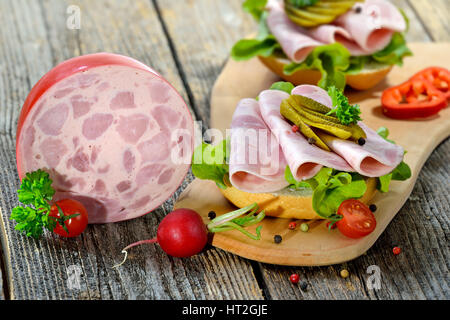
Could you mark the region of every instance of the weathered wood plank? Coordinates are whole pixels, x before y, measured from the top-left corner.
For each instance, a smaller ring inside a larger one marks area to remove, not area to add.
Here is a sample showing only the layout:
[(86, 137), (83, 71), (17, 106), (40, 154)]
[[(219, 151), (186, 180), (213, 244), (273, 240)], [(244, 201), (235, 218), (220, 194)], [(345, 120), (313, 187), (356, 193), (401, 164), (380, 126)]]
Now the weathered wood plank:
[[(448, 199), (444, 199), (448, 193), (448, 174), (441, 173), (448, 171), (448, 165), (438, 159), (447, 159), (450, 144), (448, 140), (435, 151), (422, 172), (412, 196), (384, 234), (367, 254), (347, 264), (320, 268), (293, 268), (262, 264), (257, 264), (263, 277), (265, 297), (276, 299), (373, 299), (448, 298), (450, 294), (448, 290), (448, 253), (444, 229), (448, 231)], [(191, 88), (196, 105), (203, 119), (209, 120), (208, 98), (213, 83), (210, 79), (218, 74), (220, 68), (228, 57), (229, 50), (235, 41), (253, 32), (255, 26), (250, 16), (243, 14), (240, 5), (242, 1), (236, 0), (218, 3), (205, 0), (180, 2), (175, 0), (156, 0), (165, 23), (188, 84)], [(432, 41), (430, 37), (407, 0), (394, 0), (393, 2), (404, 10), (410, 19), (410, 29), (407, 35), (408, 41)], [(381, 272), (381, 290), (369, 290), (366, 286), (366, 281), (369, 275), (366, 271), (369, 265), (379, 265)], [(289, 275), (295, 272), (309, 283), (309, 290), (304, 292), (289, 283)], [(444, 210), (429, 220), (424, 220), (422, 212), (433, 213), (428, 207), (434, 198), (433, 205)], [(391, 250), (394, 245), (400, 245), (405, 252), (399, 256), (394, 258)], [(339, 271), (346, 267), (350, 272), (350, 278), (345, 280), (339, 277)], [(423, 187), (437, 182), (439, 187), (424, 192)], [(441, 166), (440, 174), (433, 171), (434, 166)], [(181, 19), (188, 11), (190, 19)], [(422, 207), (416, 206), (417, 201)], [(426, 240), (422, 242), (422, 235)]]
[[(56, 63), (76, 55), (99, 51), (109, 51), (126, 54), (153, 66), (175, 86), (186, 99), (187, 96), (156, 13), (150, 1), (111, 1), (9, 0), (0, 2), (0, 18), (2, 25), (0, 32), (2, 54), (0, 84), (0, 199), (2, 232), (9, 283), (10, 297), (16, 299), (259, 299), (263, 297), (249, 262), (227, 253), (213, 248), (191, 259), (176, 259), (169, 257), (157, 246), (145, 246), (133, 249), (128, 262), (117, 270), (110, 267), (122, 259), (120, 252), (124, 246), (137, 240), (154, 237), (158, 223), (171, 208), (175, 198), (191, 178), (187, 178), (184, 184), (174, 196), (155, 212), (139, 219), (115, 224), (89, 226), (85, 233), (77, 239), (62, 239), (48, 233), (38, 241), (26, 238), (13, 229), (15, 224), (8, 219), (10, 210), (18, 203), (15, 191), (19, 186), (15, 165), (15, 151), (14, 134), (20, 107), (32, 85)], [(67, 30), (66, 25), (66, 8), (73, 4), (81, 6), (81, 30)], [(71, 289), (68, 281), (74, 273), (68, 272), (72, 266), (81, 270), (79, 288)]]
[(240, 37), (254, 32), (256, 25), (248, 15), (240, 9), (242, 1), (238, 0), (224, 1), (196, 0), (197, 1), (155, 0), (168, 32), (170, 38), (173, 42), (175, 49), (175, 54), (180, 64), (193, 97), (193, 101), (201, 118), (207, 124), (209, 120), (209, 101), (212, 85), (219, 74), (232, 46)]
[(431, 1), (415, 0), (408, 0), (408, 1), (426, 30), (428, 34), (429, 34), (433, 41), (448, 41), (450, 38), (450, 25), (449, 21), (450, 11), (450, 6), (448, 0), (435, 0)]
[(391, 2), (399, 8), (401, 8), (409, 19), (409, 29), (406, 35), (406, 41), (425, 42), (432, 41), (432, 40), (426, 29), (423, 25), (413, 9), (409, 4), (408, 0), (391, 0)]

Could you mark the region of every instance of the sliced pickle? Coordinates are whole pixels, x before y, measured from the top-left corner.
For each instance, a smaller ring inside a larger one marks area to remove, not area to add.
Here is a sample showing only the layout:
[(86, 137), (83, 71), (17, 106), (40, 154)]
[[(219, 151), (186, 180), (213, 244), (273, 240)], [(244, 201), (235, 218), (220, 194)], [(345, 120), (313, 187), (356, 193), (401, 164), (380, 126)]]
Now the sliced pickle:
[(289, 103), (291, 101), (288, 101), (289, 105), (294, 108), (301, 117), (302, 121), (311, 126), (321, 129), (334, 135), (342, 139), (348, 139), (352, 136), (352, 132), (350, 128), (341, 124), (323, 119), (324, 115), (318, 116), (307, 111), (307, 109), (295, 104)]
[(306, 7), (305, 10), (313, 13), (320, 14), (337, 16), (341, 14), (342, 14), (342, 10), (335, 8), (327, 8), (312, 6), (308, 7)]
[(310, 98), (304, 96), (298, 95), (291, 95), (290, 99), (294, 100), (296, 104), (303, 106), (309, 109), (320, 113), (325, 114), (331, 111), (332, 110), (328, 107)]
[(356, 124), (352, 124), (348, 126), (351, 128), (352, 132), (351, 140), (358, 141), (358, 139), (363, 138), (367, 138), (366, 134), (362, 128), (358, 125)]
[(303, 122), (301, 116), (297, 113), (295, 109), (291, 107), (287, 100), (283, 100), (280, 107), (280, 113), (287, 119), (296, 125), (299, 129), (302, 134), (309, 139), (314, 139), (314, 144), (324, 150), (330, 151), (329, 147), (323, 142), (307, 124)]
[(320, 24), (327, 23), (332, 21), (335, 19), (335, 15), (330, 15), (318, 14), (304, 10), (303, 8), (301, 9), (297, 8), (292, 5), (288, 3), (285, 7), (288, 14), (294, 15), (299, 18), (304, 19), (315, 22), (315, 23)]
[(291, 9), (287, 8), (285, 8), (286, 13), (290, 20), (294, 22), (296, 24), (303, 27), (313, 27), (319, 25), (317, 22), (303, 18), (298, 17)]

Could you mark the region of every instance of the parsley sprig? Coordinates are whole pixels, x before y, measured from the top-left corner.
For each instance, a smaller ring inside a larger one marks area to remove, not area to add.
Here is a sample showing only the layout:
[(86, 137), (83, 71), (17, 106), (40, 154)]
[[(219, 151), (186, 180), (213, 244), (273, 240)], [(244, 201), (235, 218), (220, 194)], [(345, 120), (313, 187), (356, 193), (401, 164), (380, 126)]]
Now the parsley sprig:
[(328, 89), (328, 93), (332, 100), (333, 109), (326, 114), (328, 115), (335, 114), (339, 121), (344, 125), (356, 124), (358, 120), (359, 121), (363, 119), (360, 118), (361, 111), (358, 105), (351, 105), (348, 100), (348, 98), (344, 95), (342, 91), (338, 89), (334, 86), (330, 86)]
[(64, 222), (80, 214), (64, 216), (61, 208), (57, 205), (60, 218), (48, 216), (51, 210), (51, 201), (56, 191), (52, 187), (52, 181), (48, 173), (40, 169), (33, 172), (27, 173), (18, 190), (18, 201), (27, 206), (18, 206), (13, 208), (10, 219), (17, 222), (15, 229), (23, 232), (27, 235), (37, 239), (42, 235), (44, 228), (53, 231), (58, 221), (67, 233), (69, 232)]

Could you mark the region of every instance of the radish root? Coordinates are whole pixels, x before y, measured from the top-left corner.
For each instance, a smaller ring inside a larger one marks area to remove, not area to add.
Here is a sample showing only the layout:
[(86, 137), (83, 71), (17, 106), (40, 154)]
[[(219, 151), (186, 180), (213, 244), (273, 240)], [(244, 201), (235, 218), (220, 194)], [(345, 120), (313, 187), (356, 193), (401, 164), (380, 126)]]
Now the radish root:
[(143, 244), (148, 244), (157, 243), (157, 239), (155, 237), (154, 239), (146, 240), (142, 240), (129, 245), (120, 252), (124, 254), (124, 259), (120, 263), (113, 266), (112, 269), (117, 268), (124, 264), (126, 262), (128, 255), (128, 254), (127, 250), (133, 247)]

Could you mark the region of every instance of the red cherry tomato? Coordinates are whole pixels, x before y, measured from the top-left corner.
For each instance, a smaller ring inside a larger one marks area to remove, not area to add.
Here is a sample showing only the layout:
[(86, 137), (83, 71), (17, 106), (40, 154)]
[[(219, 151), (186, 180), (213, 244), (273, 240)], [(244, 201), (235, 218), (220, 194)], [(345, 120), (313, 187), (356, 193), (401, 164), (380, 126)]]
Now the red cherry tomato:
[(65, 221), (64, 223), (69, 233), (64, 229), (62, 225), (58, 222), (53, 232), (63, 237), (75, 237), (79, 235), (84, 231), (87, 226), (88, 222), (88, 215), (86, 210), (84, 206), (79, 202), (75, 200), (69, 199), (65, 199), (57, 201), (52, 207), (50, 211), (49, 216), (59, 219), (61, 218), (57, 205), (60, 207), (65, 217), (77, 214), (78, 215)]
[(372, 233), (376, 226), (376, 220), (373, 214), (367, 206), (363, 203), (357, 200), (353, 199), (349, 199), (342, 202), (339, 208), (337, 213), (342, 216), (342, 219), (337, 222), (336, 224), (340, 232), (346, 236), (352, 238), (360, 238)]

